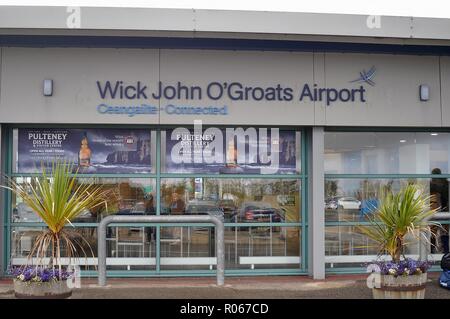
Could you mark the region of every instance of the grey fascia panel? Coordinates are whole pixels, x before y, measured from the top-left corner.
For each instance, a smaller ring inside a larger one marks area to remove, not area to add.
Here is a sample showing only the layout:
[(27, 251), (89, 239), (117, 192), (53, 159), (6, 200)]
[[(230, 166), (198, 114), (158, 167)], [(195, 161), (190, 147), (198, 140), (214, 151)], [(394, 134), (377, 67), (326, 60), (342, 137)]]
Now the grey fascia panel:
[[(128, 30), (209, 32), (308, 35), (376, 37), (399, 38), (450, 39), (450, 19), (422, 18), (387, 16), (380, 16), (379, 26), (370, 28), (367, 23), (369, 16), (364, 15), (310, 13), (224, 10), (140, 8), (104, 7), (81, 7), (81, 21), (78, 30)], [(0, 6), (0, 29), (46, 29), (75, 30), (68, 27), (67, 22), (70, 12), (66, 6)]]
[(412, 38), (417, 38), (428, 39), (426, 38), (435, 39), (450, 39), (450, 19), (443, 19), (421, 18), (412, 18)]
[(384, 16), (380, 18), (381, 23), (379, 28), (370, 29), (367, 25), (368, 16), (362, 15), (330, 14), (308, 13), (274, 12), (225, 11), (205, 10), (199, 10), (197, 13), (197, 31), (236, 32), (263, 33), (297, 34), (312, 35), (331, 35), (354, 36), (389, 37), (410, 38), (410, 29), (411, 19), (407, 17), (396, 17)]

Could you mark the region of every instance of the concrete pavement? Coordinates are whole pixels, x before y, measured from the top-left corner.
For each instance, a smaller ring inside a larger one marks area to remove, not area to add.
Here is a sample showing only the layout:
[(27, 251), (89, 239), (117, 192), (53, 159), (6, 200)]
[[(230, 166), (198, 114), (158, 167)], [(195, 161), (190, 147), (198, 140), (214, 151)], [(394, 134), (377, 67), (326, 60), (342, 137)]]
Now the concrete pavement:
[[(98, 287), (95, 279), (82, 278), (82, 288), (74, 290), (72, 299), (106, 299), (113, 298), (136, 299), (217, 299), (221, 298), (228, 299), (264, 299), (268, 298), (283, 299), (317, 298), (322, 299), (372, 299), (371, 290), (367, 288), (366, 283), (367, 275), (346, 275), (344, 276), (328, 276), (326, 280), (315, 281), (307, 277), (297, 276), (272, 276), (250, 277), (236, 277), (226, 278), (225, 287), (215, 287), (215, 277), (197, 278), (112, 278), (107, 280), (108, 287)], [(438, 273), (430, 273), (426, 294), (426, 298), (435, 299), (450, 299), (450, 291), (439, 287), (437, 283)], [(0, 298), (14, 298), (11, 279), (1, 279), (0, 284)]]

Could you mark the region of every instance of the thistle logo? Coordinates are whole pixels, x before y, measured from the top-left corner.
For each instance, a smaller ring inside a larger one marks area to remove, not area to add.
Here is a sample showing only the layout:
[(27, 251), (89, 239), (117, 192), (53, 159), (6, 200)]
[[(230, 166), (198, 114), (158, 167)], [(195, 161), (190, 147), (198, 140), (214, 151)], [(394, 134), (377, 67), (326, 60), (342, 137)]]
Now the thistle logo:
[(374, 66), (372, 66), (367, 73), (364, 69), (363, 71), (359, 73), (360, 77), (352, 81), (349, 82), (352, 83), (357, 82), (360, 83), (367, 83), (372, 86), (376, 85), (374, 84), (376, 83), (372, 80), (375, 74), (376, 70)]

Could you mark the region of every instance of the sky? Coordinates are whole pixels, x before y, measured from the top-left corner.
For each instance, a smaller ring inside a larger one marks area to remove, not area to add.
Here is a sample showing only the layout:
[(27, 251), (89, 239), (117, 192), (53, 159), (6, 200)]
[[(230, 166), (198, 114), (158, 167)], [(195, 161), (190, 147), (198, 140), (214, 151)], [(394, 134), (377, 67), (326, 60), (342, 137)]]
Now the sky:
[(411, 0), (407, 1), (391, 0), (309, 0), (222, 0), (128, 0), (0, 0), (0, 5), (46, 5), (69, 6), (89, 6), (112, 7), (134, 7), (179, 8), (212, 9), (237, 10), (276, 11), (299, 12), (338, 13), (374, 15), (385, 15), (442, 18), (450, 18), (450, 1), (446, 0)]

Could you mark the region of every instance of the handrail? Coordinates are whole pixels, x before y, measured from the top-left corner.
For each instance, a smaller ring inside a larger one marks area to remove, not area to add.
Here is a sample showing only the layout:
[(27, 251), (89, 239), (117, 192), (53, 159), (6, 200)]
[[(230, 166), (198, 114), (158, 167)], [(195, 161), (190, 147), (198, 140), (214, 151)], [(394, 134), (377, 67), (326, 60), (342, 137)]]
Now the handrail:
[(225, 258), (224, 254), (225, 250), (224, 233), (224, 223), (223, 219), (216, 216), (204, 215), (182, 216), (184, 215), (158, 216), (119, 216), (115, 215), (105, 217), (100, 223), (98, 229), (98, 282), (99, 286), (106, 286), (106, 230), (108, 225), (112, 223), (195, 223), (213, 223), (216, 227), (216, 239), (217, 275), (217, 286), (224, 286), (224, 280)]

